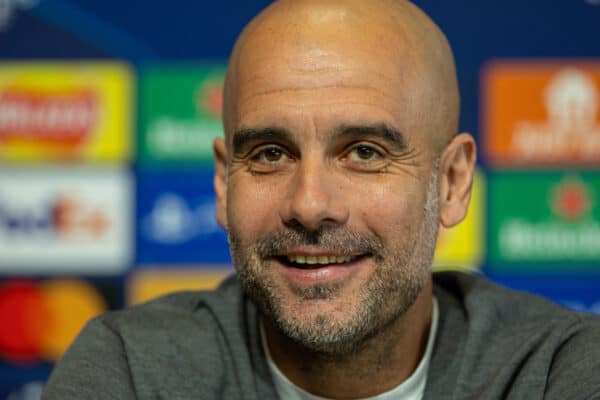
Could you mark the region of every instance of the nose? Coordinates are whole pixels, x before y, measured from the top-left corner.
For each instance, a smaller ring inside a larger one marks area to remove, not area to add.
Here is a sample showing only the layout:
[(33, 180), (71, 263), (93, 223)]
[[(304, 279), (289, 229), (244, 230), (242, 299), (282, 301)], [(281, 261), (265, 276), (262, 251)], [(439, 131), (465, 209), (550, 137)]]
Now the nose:
[(343, 190), (343, 182), (340, 182), (341, 177), (336, 177), (334, 172), (325, 167), (323, 163), (313, 160), (303, 160), (295, 172), (294, 178), (290, 181), (285, 203), (280, 212), (281, 219), (286, 226), (299, 224), (309, 230), (316, 230), (325, 225), (342, 225), (348, 220), (349, 214), (346, 195), (351, 195), (351, 193), (344, 195)]

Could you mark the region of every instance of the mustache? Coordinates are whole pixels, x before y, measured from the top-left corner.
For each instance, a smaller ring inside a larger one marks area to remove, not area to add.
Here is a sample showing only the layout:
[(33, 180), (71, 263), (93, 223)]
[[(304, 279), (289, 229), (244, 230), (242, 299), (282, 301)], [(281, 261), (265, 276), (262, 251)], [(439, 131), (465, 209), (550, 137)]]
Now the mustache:
[(362, 233), (354, 231), (345, 227), (322, 226), (315, 230), (310, 230), (299, 224), (293, 224), (257, 239), (255, 243), (257, 254), (263, 259), (281, 255), (287, 253), (295, 248), (309, 246), (315, 248), (322, 248), (342, 255), (361, 254), (367, 254), (376, 255), (381, 254), (384, 248), (383, 241), (377, 236), (372, 233)]

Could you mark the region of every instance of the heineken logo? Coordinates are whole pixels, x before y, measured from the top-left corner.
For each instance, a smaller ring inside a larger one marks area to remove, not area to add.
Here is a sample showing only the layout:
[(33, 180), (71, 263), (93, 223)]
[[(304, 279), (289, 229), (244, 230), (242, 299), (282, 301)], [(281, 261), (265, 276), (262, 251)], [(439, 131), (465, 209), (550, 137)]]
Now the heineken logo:
[(537, 173), (533, 174), (500, 174), (492, 184), (492, 194), (495, 199), (492, 203), (490, 226), (492, 238), (490, 252), (491, 258), (495, 261), (524, 262), (569, 262), (572, 267), (574, 262), (589, 263), (600, 259), (600, 211), (596, 205), (596, 197), (600, 189), (598, 175), (594, 173), (584, 173), (565, 175), (554, 173)]
[(164, 157), (201, 157), (204, 155), (210, 155), (212, 151), (212, 140), (221, 133), (221, 124), (219, 120), (204, 119), (194, 120), (186, 120), (168, 117), (161, 117), (152, 123), (149, 127), (147, 137), (148, 146), (154, 151), (157, 158)]
[(140, 128), (141, 132), (139, 158), (142, 162), (151, 161), (179, 161), (197, 163), (212, 162), (212, 141), (223, 134), (221, 115), (223, 104), (223, 91), (225, 67), (212, 64), (186, 65), (156, 66), (142, 71), (141, 77), (140, 116)]
[(589, 214), (591, 208), (593, 195), (590, 189), (580, 180), (574, 177), (570, 177), (561, 182), (555, 187), (551, 196), (551, 208), (555, 215), (564, 220), (571, 221), (576, 221)]
[(215, 118), (220, 118), (221, 116), (223, 104), (223, 81), (209, 80), (204, 83), (198, 92), (196, 101), (198, 109), (207, 113)]

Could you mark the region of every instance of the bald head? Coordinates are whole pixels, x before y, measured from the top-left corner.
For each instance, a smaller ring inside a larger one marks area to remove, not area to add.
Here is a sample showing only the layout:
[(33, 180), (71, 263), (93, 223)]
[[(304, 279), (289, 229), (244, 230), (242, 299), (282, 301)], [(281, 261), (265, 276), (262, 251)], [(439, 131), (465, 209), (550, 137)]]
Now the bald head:
[[(315, 390), (321, 381), (325, 387), (315, 393), (327, 397), (372, 396), (400, 383), (397, 374), (382, 376), (379, 371), (366, 379), (361, 366), (375, 359), (397, 364), (411, 374), (420, 358), (418, 341), (425, 342), (431, 314), (431, 265), (437, 228), (453, 226), (466, 216), (475, 159), (475, 145), (469, 134), (457, 134), (458, 93), (452, 55), (444, 35), (430, 19), (413, 4), (400, 0), (279, 0), (266, 9), (245, 28), (234, 48), (226, 79), (224, 113), (226, 140), (215, 138), (215, 185), (218, 221), (228, 229), (232, 256), (243, 287), (259, 306), (271, 334), (269, 348), (276, 349), (288, 372)], [(315, 270), (283, 261), (318, 258), (321, 263), (325, 254), (352, 255), (346, 266), (328, 264)], [(414, 367), (408, 364), (405, 349), (414, 349)], [(325, 377), (345, 377), (334, 389)], [(360, 386), (351, 388), (355, 372), (361, 372)], [(303, 366), (314, 362), (322, 364), (308, 372)], [(400, 350), (390, 357), (390, 349)], [(312, 356), (326, 353), (326, 358)]]
[(398, 120), (402, 130), (417, 132), (439, 149), (457, 130), (459, 99), (453, 56), (445, 36), (430, 18), (408, 1), (398, 0), (281, 0), (275, 2), (261, 13), (244, 29), (237, 42), (231, 58), (226, 81), (225, 94), (224, 125), (227, 136), (244, 124), (240, 116), (255, 112), (252, 105), (258, 97), (281, 91), (296, 91), (300, 103), (317, 102), (320, 98), (309, 98), (311, 89), (355, 87), (371, 88), (362, 95), (375, 97), (389, 104), (388, 112)]

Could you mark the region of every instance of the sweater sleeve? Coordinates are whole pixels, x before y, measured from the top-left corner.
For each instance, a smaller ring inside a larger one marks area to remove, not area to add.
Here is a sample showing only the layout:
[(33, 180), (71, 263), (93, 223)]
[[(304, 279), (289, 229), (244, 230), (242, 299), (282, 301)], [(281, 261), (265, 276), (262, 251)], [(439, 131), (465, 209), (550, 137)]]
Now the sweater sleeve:
[(122, 341), (118, 334), (108, 326), (100, 319), (94, 319), (88, 323), (55, 367), (43, 391), (42, 400), (117, 399), (136, 399), (127, 358)]
[(571, 333), (556, 353), (549, 373), (546, 393), (544, 398), (549, 400), (578, 399), (600, 399), (600, 324), (596, 323), (582, 327)]

